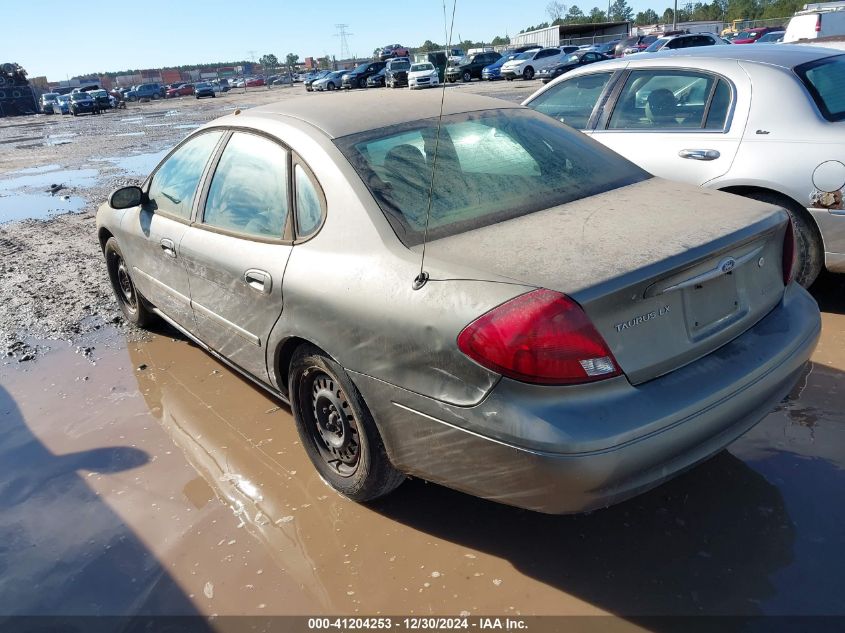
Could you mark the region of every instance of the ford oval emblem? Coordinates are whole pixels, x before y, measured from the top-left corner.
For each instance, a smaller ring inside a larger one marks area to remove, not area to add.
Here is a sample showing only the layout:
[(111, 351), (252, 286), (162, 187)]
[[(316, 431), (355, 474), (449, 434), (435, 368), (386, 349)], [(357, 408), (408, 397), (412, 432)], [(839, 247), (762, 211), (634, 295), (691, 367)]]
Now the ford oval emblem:
[(726, 258), (720, 263), (719, 267), (722, 273), (726, 274), (732, 271), (736, 264), (736, 260), (733, 258)]

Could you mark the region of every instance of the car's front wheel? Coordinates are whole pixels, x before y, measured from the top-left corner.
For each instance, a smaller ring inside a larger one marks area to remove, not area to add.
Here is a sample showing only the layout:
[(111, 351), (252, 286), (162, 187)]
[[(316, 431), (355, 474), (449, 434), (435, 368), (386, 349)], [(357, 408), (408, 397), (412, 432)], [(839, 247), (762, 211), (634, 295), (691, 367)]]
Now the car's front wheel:
[(523, 71), (523, 80), (532, 80), (534, 77), (534, 70), (533, 68), (529, 66)]
[(462, 76), (462, 80), (465, 82), (470, 82), (472, 79), (471, 73), (468, 71), (464, 71)]
[(328, 82), (326, 85), (326, 89), (330, 91), (336, 90), (335, 89), (335, 84), (332, 82)]
[(388, 494), (404, 481), (404, 475), (395, 469), (389, 459), (375, 423), (360, 394), (342, 367), (315, 347), (303, 345), (294, 356), (289, 373), (289, 391), (292, 409), (302, 444), (312, 462), (325, 481), (342, 494), (356, 501), (369, 501)]
[(116, 239), (112, 237), (107, 240), (104, 249), (104, 253), (111, 285), (121, 311), (128, 322), (139, 327), (144, 327), (154, 319), (155, 315), (151, 312), (137, 292), (130, 276), (128, 266), (125, 261)]

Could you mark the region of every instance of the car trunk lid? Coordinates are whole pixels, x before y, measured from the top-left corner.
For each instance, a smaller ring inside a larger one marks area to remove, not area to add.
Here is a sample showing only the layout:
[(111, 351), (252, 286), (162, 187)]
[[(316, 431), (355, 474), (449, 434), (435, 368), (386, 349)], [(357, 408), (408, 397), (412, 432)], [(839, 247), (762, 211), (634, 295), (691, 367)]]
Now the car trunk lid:
[(605, 340), (630, 381), (635, 384), (660, 376), (711, 352), (748, 329), (776, 305), (784, 292), (781, 262), (787, 215), (773, 206), (655, 178), (599, 195), (431, 242), (425, 257), (440, 260), (447, 270), (449, 261), (473, 268), (481, 278), (504, 277), (525, 284), (563, 292), (579, 302)]

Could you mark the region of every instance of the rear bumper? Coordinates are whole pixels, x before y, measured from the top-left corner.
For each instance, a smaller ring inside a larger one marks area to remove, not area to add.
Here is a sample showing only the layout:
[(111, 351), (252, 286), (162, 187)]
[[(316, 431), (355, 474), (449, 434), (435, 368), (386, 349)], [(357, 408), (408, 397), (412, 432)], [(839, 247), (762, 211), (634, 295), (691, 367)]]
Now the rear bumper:
[(351, 372), (375, 418), (392, 461), (400, 470), (477, 496), (546, 513), (575, 513), (611, 505), (655, 486), (719, 452), (766, 416), (796, 383), (820, 335), (820, 316), (816, 303), (805, 290), (792, 283), (780, 304), (754, 327), (706, 357), (662, 377), (634, 387), (623, 377), (583, 387), (539, 387), (504, 379), (477, 406), (461, 408), (430, 399), (361, 374)]
[(825, 253), (825, 266), (829, 271), (837, 273), (845, 273), (845, 209), (835, 208), (830, 209), (813, 207), (808, 207), (807, 210), (815, 220), (820, 231), (824, 245)]

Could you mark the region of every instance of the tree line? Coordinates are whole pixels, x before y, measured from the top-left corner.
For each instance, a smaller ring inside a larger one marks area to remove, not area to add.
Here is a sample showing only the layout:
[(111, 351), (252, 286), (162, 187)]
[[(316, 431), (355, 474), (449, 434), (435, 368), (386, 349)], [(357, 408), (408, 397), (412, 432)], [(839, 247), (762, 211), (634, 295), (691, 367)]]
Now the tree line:
[(568, 6), (558, 0), (554, 0), (545, 7), (550, 20), (526, 27), (519, 32), (522, 33), (563, 24), (572, 24), (629, 21), (639, 26), (660, 23), (683, 22), (690, 21), (707, 21), (758, 20), (790, 17), (805, 4), (806, 0), (714, 0), (710, 2), (689, 2), (679, 3), (677, 17), (671, 7), (667, 8), (660, 14), (651, 8), (635, 13), (626, 0), (613, 0), (610, 5), (609, 12), (594, 6), (587, 14), (576, 5)]

